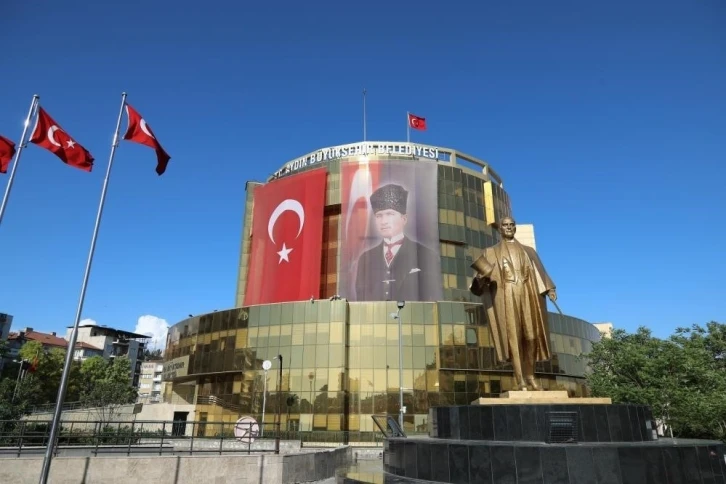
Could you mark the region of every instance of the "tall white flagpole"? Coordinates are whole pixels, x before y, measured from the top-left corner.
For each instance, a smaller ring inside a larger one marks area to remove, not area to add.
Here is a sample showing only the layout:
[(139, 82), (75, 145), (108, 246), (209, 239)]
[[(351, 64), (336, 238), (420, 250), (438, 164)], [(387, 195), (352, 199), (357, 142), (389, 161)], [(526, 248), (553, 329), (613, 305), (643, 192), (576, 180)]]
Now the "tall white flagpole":
[(20, 141), (19, 143), (14, 157), (13, 166), (11, 170), (4, 195), (0, 207), (0, 222), (1, 224), (6, 207), (14, 180), (16, 174), (16, 170), (18, 165), (23, 148), (27, 142), (25, 139), (30, 123), (30, 121), (34, 114), (39, 100), (39, 95), (35, 94), (33, 97), (24, 125)]
[(367, 141), (367, 132), (366, 101), (366, 97), (367, 91), (364, 87), (363, 92), (363, 142)]
[(407, 130), (407, 142), (411, 143), (410, 142), (410, 112), (407, 112), (406, 118)]
[(103, 185), (89, 252), (84, 275), (73, 328), (67, 348), (64, 366), (49, 437), (44, 458), (39, 484), (47, 484), (51, 462), (59, 428), (63, 404), (66, 394), (72, 361), (77, 338), (78, 328), (81, 317), (87, 287), (97, 239), (113, 162), (119, 139), (119, 131), (127, 94), (124, 92), (113, 138), (108, 165)]

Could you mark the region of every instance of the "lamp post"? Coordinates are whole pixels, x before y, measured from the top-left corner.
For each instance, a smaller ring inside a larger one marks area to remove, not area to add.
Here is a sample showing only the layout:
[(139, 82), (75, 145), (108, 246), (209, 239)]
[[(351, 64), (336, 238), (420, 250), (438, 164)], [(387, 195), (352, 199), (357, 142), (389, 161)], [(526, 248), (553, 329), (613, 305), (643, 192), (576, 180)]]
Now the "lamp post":
[(283, 355), (278, 355), (273, 359), (279, 359), (280, 364), (279, 367), (279, 372), (277, 386), (277, 400), (276, 425), (275, 450), (275, 454), (279, 454), (280, 442), (281, 411), (281, 384), (282, 380), (283, 360)]
[(405, 301), (398, 301), (397, 306), (398, 310), (392, 317), (398, 321), (398, 336), (399, 358), (399, 425), (402, 431), (404, 426), (403, 421), (404, 408), (403, 391), (403, 359), (402, 348), (403, 350), (402, 341), (402, 323), (400, 313), (405, 305)]
[(266, 400), (267, 387), (268, 371), (271, 368), (272, 364), (270, 360), (263, 360), (262, 367), (264, 371), (263, 394), (262, 422), (260, 426), (261, 430), (261, 437), (264, 437), (264, 424), (265, 420)]
[(20, 362), (16, 383), (11, 401), (14, 402), (15, 399), (19, 389), (19, 386), (21, 381), (24, 377), (22, 376), (26, 366), (28, 360), (22, 359)]
[(314, 430), (314, 423), (315, 413), (314, 402), (315, 400), (313, 392), (313, 384), (315, 377), (315, 373), (311, 371), (308, 376), (309, 380), (310, 388), (310, 400), (312, 413), (311, 426), (310, 428), (311, 432)]

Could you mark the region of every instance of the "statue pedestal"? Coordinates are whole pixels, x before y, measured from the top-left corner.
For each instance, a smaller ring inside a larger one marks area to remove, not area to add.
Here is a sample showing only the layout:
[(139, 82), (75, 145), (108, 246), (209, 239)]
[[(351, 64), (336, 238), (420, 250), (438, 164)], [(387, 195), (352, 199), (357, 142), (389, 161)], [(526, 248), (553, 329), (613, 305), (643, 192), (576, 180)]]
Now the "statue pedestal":
[(527, 391), (502, 394), (500, 398), (478, 399), (473, 405), (429, 408), (429, 436), (389, 437), (384, 441), (383, 475), (373, 479), (349, 476), (338, 477), (338, 483), (350, 484), (371, 483), (421, 484), (434, 482), (475, 484), (504, 482), (518, 484), (537, 482), (571, 484), (596, 483), (630, 484), (675, 482), (687, 484), (703, 484), (702, 476), (708, 476), (708, 482), (726, 482), (726, 449), (720, 441), (659, 438), (655, 430), (655, 422), (650, 408), (644, 405), (610, 404), (610, 399), (568, 398), (566, 392)]
[(580, 405), (584, 404), (607, 405), (613, 404), (611, 398), (570, 398), (567, 391), (509, 391), (501, 394), (499, 398), (480, 398), (470, 403), (473, 405), (510, 405), (514, 404), (541, 405)]

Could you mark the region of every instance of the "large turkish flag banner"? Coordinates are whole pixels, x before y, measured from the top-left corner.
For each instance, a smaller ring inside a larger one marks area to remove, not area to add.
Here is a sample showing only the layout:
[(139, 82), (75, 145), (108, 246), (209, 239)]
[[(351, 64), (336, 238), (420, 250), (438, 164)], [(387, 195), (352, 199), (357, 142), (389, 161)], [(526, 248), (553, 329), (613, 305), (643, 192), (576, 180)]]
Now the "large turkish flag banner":
[(323, 220), (327, 172), (324, 168), (309, 171), (268, 183), (255, 189), (254, 198), (250, 257), (244, 306), (303, 300), (319, 297), (322, 247)]

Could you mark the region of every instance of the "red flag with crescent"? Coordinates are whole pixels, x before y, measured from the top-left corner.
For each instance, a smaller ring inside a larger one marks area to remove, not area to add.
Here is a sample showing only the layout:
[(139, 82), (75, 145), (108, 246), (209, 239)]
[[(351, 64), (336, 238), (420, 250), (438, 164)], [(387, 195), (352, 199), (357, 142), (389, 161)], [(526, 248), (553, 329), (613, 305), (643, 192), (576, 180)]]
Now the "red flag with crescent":
[(0, 173), (7, 173), (7, 170), (12, 159), (16, 152), (15, 147), (15, 143), (11, 140), (1, 135), (0, 136)]
[(422, 117), (409, 113), (408, 116), (409, 120), (409, 124), (412, 129), (421, 130), (426, 130), (427, 128), (426, 122), (426, 118)]
[(326, 169), (321, 168), (279, 179), (255, 188), (253, 198), (252, 236), (244, 306), (282, 302), (306, 300), (319, 297), (322, 250), (323, 222), (327, 173)]
[(128, 127), (123, 139), (150, 147), (155, 150), (157, 158), (157, 163), (156, 172), (161, 176), (165, 171), (170, 157), (162, 147), (152, 130), (143, 117), (132, 107), (127, 103), (125, 105), (128, 117)]
[(54, 121), (42, 107), (38, 107), (36, 124), (30, 140), (33, 143), (53, 153), (65, 163), (76, 168), (89, 172), (92, 170), (94, 158), (85, 148), (74, 140), (58, 123)]

